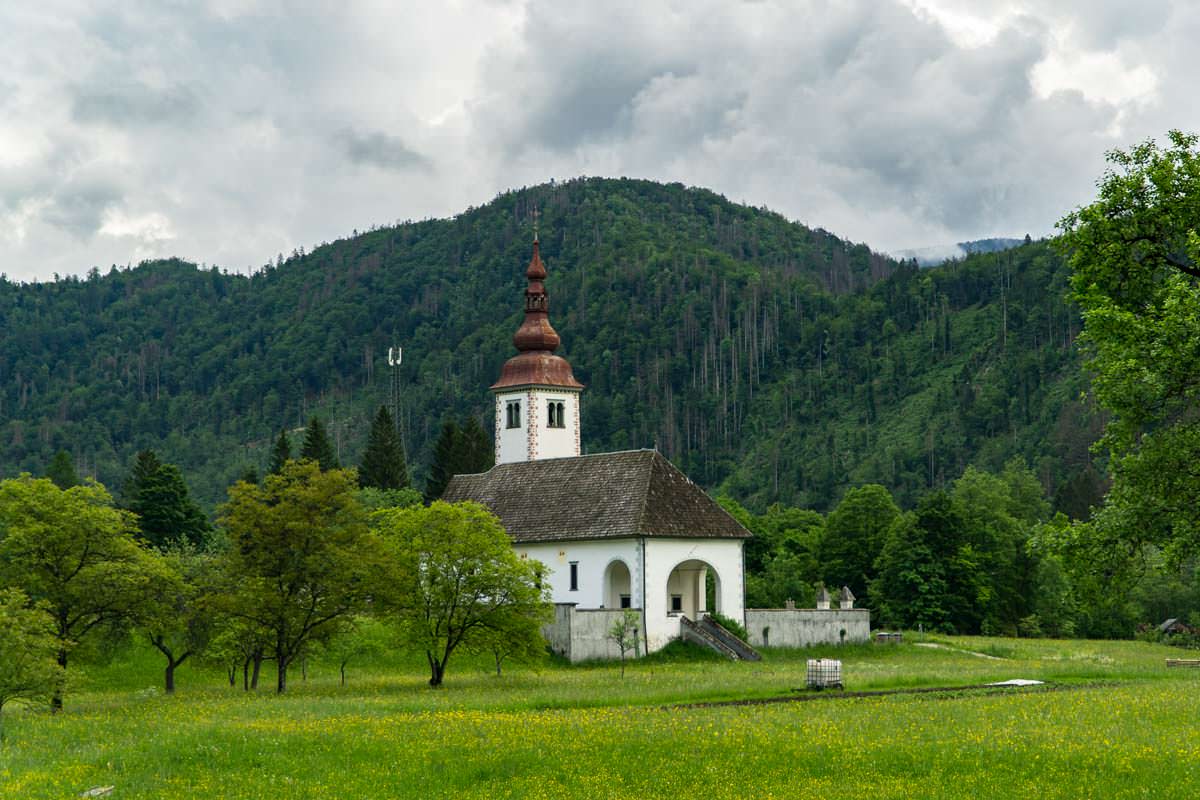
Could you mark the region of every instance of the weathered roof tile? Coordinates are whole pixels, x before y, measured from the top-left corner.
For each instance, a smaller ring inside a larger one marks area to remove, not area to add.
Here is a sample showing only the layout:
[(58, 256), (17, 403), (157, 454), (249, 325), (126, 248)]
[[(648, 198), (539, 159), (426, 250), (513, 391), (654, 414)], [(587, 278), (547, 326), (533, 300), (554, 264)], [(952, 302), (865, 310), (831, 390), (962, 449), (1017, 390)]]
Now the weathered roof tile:
[(449, 502), (473, 500), (493, 510), (515, 542), (573, 540), (640, 536), (694, 538), (748, 538), (752, 535), (656, 450), (641, 450), (500, 464), (485, 473), (453, 477), (442, 498)]

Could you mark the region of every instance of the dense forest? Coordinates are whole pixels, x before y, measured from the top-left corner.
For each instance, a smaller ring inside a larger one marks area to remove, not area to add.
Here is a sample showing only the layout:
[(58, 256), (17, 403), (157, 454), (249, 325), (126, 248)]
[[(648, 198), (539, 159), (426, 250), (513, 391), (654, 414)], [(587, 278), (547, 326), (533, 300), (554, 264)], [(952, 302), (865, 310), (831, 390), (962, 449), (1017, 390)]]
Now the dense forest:
[(1044, 242), (924, 269), (703, 190), (636, 180), (583, 179), (513, 191), (451, 219), (402, 223), (282, 256), (248, 276), (170, 259), (37, 284), (0, 283), (0, 428), (4, 474), (44, 473), (56, 451), (67, 450), (81, 473), (119, 487), (138, 450), (151, 449), (181, 468), (193, 491), (209, 510), (224, 499), (226, 487), (249, 468), (264, 470), (279, 428), (299, 429), (314, 413), (325, 419), (343, 465), (357, 464), (375, 411), (388, 396), (387, 348), (403, 345), (401, 421), (414, 481), (423, 484), (442, 419), (473, 415), (491, 429), (489, 385), (512, 350), (534, 211), (538, 211), (552, 317), (577, 376), (584, 382), (583, 437), (585, 452), (656, 446), (699, 482), (759, 511), (776, 502), (827, 511), (854, 484), (880, 483), (906, 508), (927, 490), (947, 486), (971, 464), (997, 472), (1015, 455), (1028, 462), (1057, 508), (1079, 517), (1099, 498), (1102, 478), (1088, 451), (1103, 423), (1088, 397), (1074, 342), (1081, 323), (1066, 297), (1067, 268)]

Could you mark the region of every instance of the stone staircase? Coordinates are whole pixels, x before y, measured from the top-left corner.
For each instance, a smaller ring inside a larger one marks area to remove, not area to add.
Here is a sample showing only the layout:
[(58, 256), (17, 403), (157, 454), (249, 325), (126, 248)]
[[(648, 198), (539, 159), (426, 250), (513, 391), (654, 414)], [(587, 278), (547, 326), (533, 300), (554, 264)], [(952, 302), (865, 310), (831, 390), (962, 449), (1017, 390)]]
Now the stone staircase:
[(719, 624), (708, 615), (704, 615), (698, 623), (685, 616), (680, 617), (681, 638), (685, 641), (689, 641), (709, 648), (732, 660), (758, 661), (762, 658), (751, 646)]

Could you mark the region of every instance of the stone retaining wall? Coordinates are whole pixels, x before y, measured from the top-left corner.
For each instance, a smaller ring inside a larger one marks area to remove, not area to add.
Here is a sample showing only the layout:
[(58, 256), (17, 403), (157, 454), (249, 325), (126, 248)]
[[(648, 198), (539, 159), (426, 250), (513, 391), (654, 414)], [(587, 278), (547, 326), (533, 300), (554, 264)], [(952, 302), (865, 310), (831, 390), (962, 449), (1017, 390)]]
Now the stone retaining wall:
[(820, 644), (857, 643), (868, 642), (870, 638), (870, 614), (869, 609), (746, 609), (745, 622), (751, 645), (755, 647), (804, 647)]
[[(625, 613), (625, 609), (578, 609), (573, 603), (557, 603), (555, 607), (555, 621), (543, 627), (543, 632), (553, 652), (568, 659), (573, 663), (587, 660), (610, 659), (619, 659), (621, 654), (616, 644), (608, 635), (613, 626)], [(645, 630), (644, 617), (640, 609), (630, 609), (639, 615), (639, 640), (643, 639)], [(639, 644), (637, 655), (642, 655), (643, 644)], [(627, 659), (635, 657), (634, 652), (626, 652)]]

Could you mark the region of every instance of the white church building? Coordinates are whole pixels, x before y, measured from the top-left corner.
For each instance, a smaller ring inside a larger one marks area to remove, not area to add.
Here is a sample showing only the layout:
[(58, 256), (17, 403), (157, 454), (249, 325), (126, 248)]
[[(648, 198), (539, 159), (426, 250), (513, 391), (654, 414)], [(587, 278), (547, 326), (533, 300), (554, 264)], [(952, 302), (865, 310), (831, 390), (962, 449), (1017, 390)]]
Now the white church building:
[[(698, 638), (713, 647), (713, 633), (701, 629), (706, 612), (715, 611), (740, 622), (746, 621), (743, 545), (751, 534), (656, 450), (580, 455), (581, 384), (574, 377), (570, 364), (555, 352), (561, 340), (549, 322), (545, 268), (535, 236), (524, 303), (525, 319), (512, 339), (519, 353), (504, 364), (498, 381), (491, 386), (495, 402), (495, 466), (486, 473), (454, 476), (442, 498), (450, 502), (477, 501), (499, 516), (519, 555), (547, 564), (557, 619), (546, 631), (553, 650), (574, 661), (618, 655), (607, 633), (626, 608), (640, 614), (639, 652), (653, 652), (677, 637)], [(722, 643), (736, 654), (740, 641)]]

